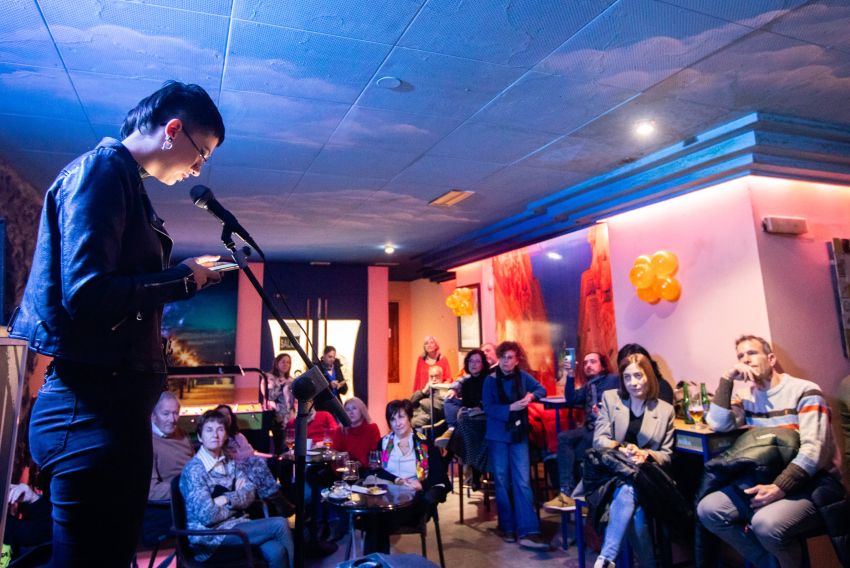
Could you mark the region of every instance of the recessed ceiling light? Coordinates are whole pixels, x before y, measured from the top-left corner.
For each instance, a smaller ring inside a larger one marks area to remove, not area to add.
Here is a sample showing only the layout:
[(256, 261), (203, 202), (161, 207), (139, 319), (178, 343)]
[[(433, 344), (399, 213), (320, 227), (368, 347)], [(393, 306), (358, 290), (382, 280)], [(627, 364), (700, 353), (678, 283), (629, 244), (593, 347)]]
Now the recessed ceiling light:
[(635, 125), (635, 133), (640, 136), (647, 136), (653, 133), (656, 130), (655, 121), (651, 120), (640, 120)]
[(447, 192), (429, 202), (429, 205), (444, 207), (451, 207), (456, 205), (473, 195), (474, 191), (451, 190)]
[(386, 76), (379, 78), (376, 82), (376, 86), (387, 89), (395, 89), (401, 86), (402, 82), (399, 78), (390, 76)]
[(546, 256), (550, 259), (555, 260), (560, 260), (563, 258), (562, 255), (556, 252), (552, 251), (548, 252), (547, 252)]
[(394, 246), (390, 244), (386, 244), (383, 249), (385, 253), (385, 254), (389, 255), (393, 254), (396, 250)]

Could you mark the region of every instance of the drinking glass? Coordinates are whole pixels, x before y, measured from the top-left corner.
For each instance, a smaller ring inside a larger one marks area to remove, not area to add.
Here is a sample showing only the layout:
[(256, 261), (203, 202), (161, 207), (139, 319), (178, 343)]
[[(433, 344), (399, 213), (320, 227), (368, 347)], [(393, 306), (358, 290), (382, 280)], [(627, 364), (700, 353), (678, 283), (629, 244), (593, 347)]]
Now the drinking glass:
[(359, 462), (352, 460), (347, 460), (345, 467), (345, 471), (343, 474), (343, 480), (349, 483), (356, 483), (359, 479)]
[(381, 469), (381, 463), (380, 452), (377, 450), (373, 450), (369, 452), (369, 469), (373, 471), (377, 471), (377, 470)]
[(296, 436), (295, 433), (295, 428), (291, 427), (287, 427), (285, 431), (285, 444), (288, 449), (288, 452), (291, 453), (294, 451), (295, 441)]
[(337, 475), (343, 476), (346, 471), (346, 464), (349, 460), (349, 456), (348, 452), (338, 452), (335, 454), (334, 465), (334, 470)]
[(695, 423), (696, 429), (701, 430), (706, 428), (706, 426), (703, 422), (703, 418), (705, 413), (705, 409), (701, 401), (698, 399), (696, 400), (692, 400), (690, 405), (688, 408), (688, 412), (693, 419)]
[(326, 449), (330, 449), (332, 446), (332, 431), (328, 429), (324, 431), (324, 433), (323, 444)]

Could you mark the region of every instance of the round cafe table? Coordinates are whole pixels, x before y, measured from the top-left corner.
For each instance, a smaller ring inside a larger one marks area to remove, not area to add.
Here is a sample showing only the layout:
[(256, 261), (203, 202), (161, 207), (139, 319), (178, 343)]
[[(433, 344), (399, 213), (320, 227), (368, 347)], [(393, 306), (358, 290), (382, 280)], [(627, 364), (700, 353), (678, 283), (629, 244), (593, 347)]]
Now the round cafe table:
[(350, 538), (345, 559), (358, 558), (355, 536), (355, 519), (356, 515), (371, 517), (370, 522), (378, 515), (410, 507), (419, 501), (422, 493), (406, 487), (394, 485), (383, 486), (387, 492), (381, 495), (372, 495), (353, 491), (348, 499), (335, 499), (325, 497), (326, 502), (342, 514), (348, 515)]

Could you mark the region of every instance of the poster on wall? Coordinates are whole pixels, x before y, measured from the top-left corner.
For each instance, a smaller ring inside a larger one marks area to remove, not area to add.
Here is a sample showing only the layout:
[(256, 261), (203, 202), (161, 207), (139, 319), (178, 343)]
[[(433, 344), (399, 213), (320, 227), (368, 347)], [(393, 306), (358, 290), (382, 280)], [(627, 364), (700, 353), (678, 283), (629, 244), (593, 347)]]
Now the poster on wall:
[(845, 357), (850, 358), (850, 239), (836, 238), (827, 243), (833, 279), (833, 285), (836, 296), (837, 309), (839, 317), (840, 332)]
[(592, 227), (497, 256), (493, 258), (495, 312), (498, 341), (511, 340), (519, 342), (526, 352), (529, 367), (551, 395), (559, 391), (558, 384), (564, 377), (558, 363), (565, 348), (575, 348), (579, 357), (591, 351), (603, 353), (611, 360), (616, 356), (617, 345), (607, 227), (603, 223)]
[(482, 342), (481, 310), (480, 305), (480, 286), (476, 284), (464, 286), (464, 288), (471, 290), (472, 302), (472, 315), (458, 316), (458, 334), (459, 350), (466, 351), (479, 348)]
[(163, 314), (162, 334), (170, 341), (170, 366), (191, 367), (206, 365), (235, 365), (238, 273), (226, 273), (219, 284), (204, 289), (189, 300), (166, 304)]

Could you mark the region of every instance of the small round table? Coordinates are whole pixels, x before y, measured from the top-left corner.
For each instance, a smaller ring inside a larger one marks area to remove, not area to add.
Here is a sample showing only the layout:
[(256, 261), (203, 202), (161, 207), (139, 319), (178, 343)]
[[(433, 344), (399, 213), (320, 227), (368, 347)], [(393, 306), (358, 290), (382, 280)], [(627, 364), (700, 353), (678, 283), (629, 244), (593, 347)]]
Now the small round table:
[(356, 515), (378, 515), (410, 507), (420, 500), (421, 492), (402, 486), (390, 485), (385, 487), (387, 492), (381, 495), (371, 495), (352, 491), (350, 498), (344, 500), (326, 499), (329, 504), (341, 513), (348, 515), (350, 538), (346, 554), (346, 559), (357, 558), (355, 538), (355, 525), (354, 520)]

